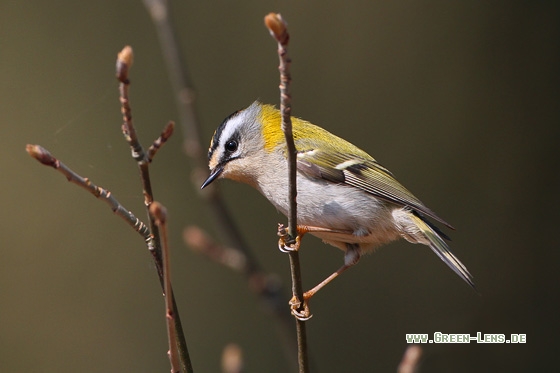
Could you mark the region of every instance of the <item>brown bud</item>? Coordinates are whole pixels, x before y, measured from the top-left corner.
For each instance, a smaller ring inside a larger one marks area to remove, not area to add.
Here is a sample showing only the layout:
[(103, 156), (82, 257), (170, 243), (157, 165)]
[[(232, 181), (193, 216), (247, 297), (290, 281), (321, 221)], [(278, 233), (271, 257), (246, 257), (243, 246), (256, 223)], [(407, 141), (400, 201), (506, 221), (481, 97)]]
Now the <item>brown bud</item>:
[(166, 140), (170, 138), (173, 133), (175, 125), (176, 124), (172, 121), (169, 121), (162, 132), (162, 133), (161, 137)]
[(279, 13), (270, 13), (264, 17), (264, 21), (266, 26), (271, 34), (279, 43), (284, 44), (288, 43), (289, 36), (287, 30), (287, 24)]
[(129, 46), (125, 46), (118, 54), (116, 65), (116, 76), (119, 81), (124, 83), (128, 83), (128, 71), (131, 66), (133, 62), (133, 49)]
[(122, 61), (122, 63), (126, 64), (129, 68), (132, 66), (134, 57), (132, 47), (129, 46), (125, 46), (118, 54), (118, 60)]
[(49, 151), (39, 145), (27, 144), (26, 146), (26, 150), (28, 154), (40, 162), (45, 165), (56, 167), (57, 162), (56, 158), (51, 155)]

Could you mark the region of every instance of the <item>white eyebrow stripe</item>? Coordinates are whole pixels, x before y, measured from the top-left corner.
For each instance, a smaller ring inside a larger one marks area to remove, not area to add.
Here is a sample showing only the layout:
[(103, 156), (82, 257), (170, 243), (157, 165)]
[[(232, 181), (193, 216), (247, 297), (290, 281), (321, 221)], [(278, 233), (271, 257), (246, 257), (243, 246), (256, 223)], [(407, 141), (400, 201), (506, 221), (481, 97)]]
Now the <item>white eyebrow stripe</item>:
[(242, 116), (243, 112), (242, 112), (230, 119), (226, 126), (227, 127), (224, 127), (218, 141), (218, 144), (223, 144), (233, 136), (233, 135), (243, 124), (244, 117)]
[(344, 170), (349, 167), (353, 165), (359, 164), (363, 162), (362, 160), (356, 159), (353, 159), (346, 161), (339, 164), (335, 167), (338, 170)]

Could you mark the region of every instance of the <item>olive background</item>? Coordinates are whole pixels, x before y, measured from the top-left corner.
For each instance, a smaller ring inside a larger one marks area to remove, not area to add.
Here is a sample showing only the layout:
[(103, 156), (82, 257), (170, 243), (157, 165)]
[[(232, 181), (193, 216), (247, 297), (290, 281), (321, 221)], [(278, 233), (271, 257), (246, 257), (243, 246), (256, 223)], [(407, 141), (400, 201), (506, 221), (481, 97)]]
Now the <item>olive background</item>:
[[(172, 16), (188, 70), (196, 92), (196, 105), (206, 142), (224, 117), (256, 100), (279, 103), (276, 45), (263, 25), (263, 16), (271, 11), (280, 12), (288, 22), (291, 38), (293, 113), (344, 137), (370, 153), (421, 200), (458, 229), (449, 233), (453, 251), (472, 272), (480, 295), (471, 290), (428, 249), (401, 241), (379, 249), (318, 294), (310, 304), (314, 316), (308, 323), (310, 353), (317, 372), (394, 372), (406, 347), (405, 333), (525, 333), (527, 344), (425, 344), (421, 372), (524, 372), (558, 368), (559, 223), (560, 11), (554, 1), (395, 1), (305, 1), (173, 1)], [(135, 63), (131, 71), (131, 102), (136, 128), (145, 147), (153, 141), (167, 121), (179, 118), (153, 24), (140, 1), (108, 1), (54, 1), (3, 2), (0, 6), (0, 191), (2, 244), (0, 266), (0, 372), (140, 372), (169, 371), (163, 300), (152, 261), (140, 237), (99, 201), (27, 156), (25, 144), (39, 143), (83, 176), (106, 188), (139, 217), (145, 218), (138, 172), (120, 132), (121, 117), (114, 68), (116, 53), (127, 43), (135, 49)], [(219, 372), (221, 351), (230, 342), (242, 347), (246, 372), (290, 372), (274, 322), (248, 288), (244, 277), (185, 248), (181, 235), (185, 225), (199, 225), (219, 240), (220, 236), (191, 179), (191, 168), (182, 151), (179, 130), (158, 154), (151, 168), (155, 197), (168, 207), (173, 280), (195, 372)], [(276, 224), (287, 220), (251, 188), (228, 181), (218, 182), (233, 216), (263, 267), (289, 287), (288, 257), (277, 250)], [(304, 287), (309, 288), (343, 263), (342, 252), (306, 236), (301, 253)]]

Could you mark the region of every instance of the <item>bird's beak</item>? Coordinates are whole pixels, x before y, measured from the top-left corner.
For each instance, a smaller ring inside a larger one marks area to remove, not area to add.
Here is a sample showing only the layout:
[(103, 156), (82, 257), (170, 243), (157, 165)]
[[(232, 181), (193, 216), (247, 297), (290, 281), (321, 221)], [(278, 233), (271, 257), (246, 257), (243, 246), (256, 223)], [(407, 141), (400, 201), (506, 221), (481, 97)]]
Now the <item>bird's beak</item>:
[(201, 189), (203, 189), (215, 180), (220, 176), (224, 169), (223, 166), (219, 165), (213, 169), (208, 177), (204, 182), (201, 187)]

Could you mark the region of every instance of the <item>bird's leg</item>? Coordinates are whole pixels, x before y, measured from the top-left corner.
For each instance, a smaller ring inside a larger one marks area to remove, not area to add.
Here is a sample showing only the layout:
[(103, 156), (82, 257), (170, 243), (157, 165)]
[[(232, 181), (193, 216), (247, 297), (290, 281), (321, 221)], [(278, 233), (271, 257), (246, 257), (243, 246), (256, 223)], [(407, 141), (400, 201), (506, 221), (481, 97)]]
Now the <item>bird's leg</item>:
[(358, 245), (353, 244), (347, 244), (348, 249), (346, 251), (344, 259), (345, 263), (340, 268), (325, 279), (313, 288), (308, 291), (304, 293), (304, 301), (308, 300), (312, 297), (321, 289), (337, 277), (346, 270), (351, 267), (358, 263), (361, 256)]
[[(289, 303), (293, 315), (301, 321), (306, 321), (312, 317), (309, 309), (307, 300), (311, 298), (314, 294), (341, 273), (358, 262), (360, 257), (359, 246), (357, 245), (348, 244), (345, 256), (345, 264), (338, 270), (332, 274), (311, 290), (303, 294), (303, 308), (301, 308), (302, 303), (295, 293)], [(321, 232), (328, 233), (351, 234), (354, 232), (348, 230), (340, 230), (302, 225), (297, 225), (297, 235), (294, 243), (288, 245), (287, 241), (290, 237), (286, 227), (282, 224), (278, 224), (278, 231), (279, 241), (278, 246), (280, 251), (286, 253), (299, 250), (301, 239), (306, 233), (317, 233)]]
[(347, 248), (344, 259), (344, 265), (340, 267), (340, 268), (311, 289), (303, 294), (303, 306), (301, 306), (301, 302), (294, 296), (290, 301), (291, 311), (294, 316), (300, 320), (304, 321), (308, 320), (312, 316), (309, 310), (308, 301), (321, 289), (349, 268), (358, 263), (361, 256), (358, 244), (347, 244)]

